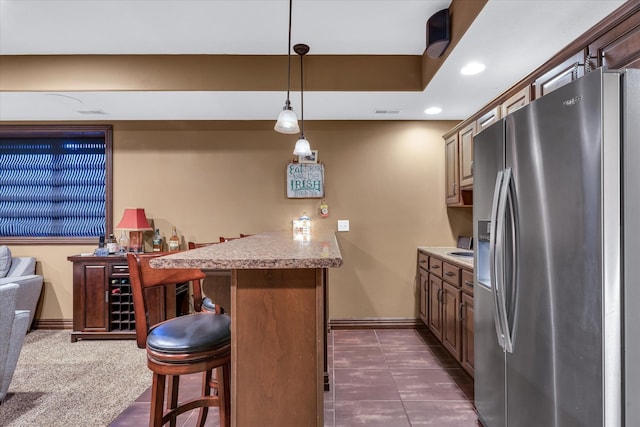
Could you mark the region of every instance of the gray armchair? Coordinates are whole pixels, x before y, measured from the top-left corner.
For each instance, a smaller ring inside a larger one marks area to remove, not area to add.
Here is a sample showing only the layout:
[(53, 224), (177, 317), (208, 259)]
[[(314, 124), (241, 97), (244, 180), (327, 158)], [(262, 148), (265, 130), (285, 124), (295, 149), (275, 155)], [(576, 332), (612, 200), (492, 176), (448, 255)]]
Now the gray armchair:
[(18, 359), (29, 324), (30, 314), (28, 310), (16, 310), (16, 304), (19, 287), (19, 285), (11, 283), (11, 284), (0, 285), (0, 402), (3, 401), (7, 393)]
[(14, 283), (19, 285), (19, 289), (17, 294), (16, 307), (17, 310), (29, 310), (30, 314), (28, 325), (31, 327), (35, 315), (38, 302), (42, 291), (43, 283), (43, 276), (35, 274), (36, 264), (36, 259), (33, 257), (11, 257), (10, 267), (5, 277), (0, 278), (0, 285)]

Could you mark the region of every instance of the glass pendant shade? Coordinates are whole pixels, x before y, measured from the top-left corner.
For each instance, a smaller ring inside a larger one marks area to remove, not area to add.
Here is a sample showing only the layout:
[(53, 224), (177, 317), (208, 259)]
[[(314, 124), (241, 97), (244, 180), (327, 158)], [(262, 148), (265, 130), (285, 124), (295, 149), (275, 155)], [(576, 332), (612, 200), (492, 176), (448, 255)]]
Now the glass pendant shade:
[(296, 114), (289, 106), (285, 106), (278, 116), (277, 121), (275, 125), (274, 130), (280, 133), (287, 134), (297, 134), (300, 130), (298, 123), (298, 119)]
[(309, 142), (303, 137), (305, 136), (301, 136), (296, 143), (294, 149), (293, 153), (294, 155), (303, 156), (309, 156), (312, 154)]

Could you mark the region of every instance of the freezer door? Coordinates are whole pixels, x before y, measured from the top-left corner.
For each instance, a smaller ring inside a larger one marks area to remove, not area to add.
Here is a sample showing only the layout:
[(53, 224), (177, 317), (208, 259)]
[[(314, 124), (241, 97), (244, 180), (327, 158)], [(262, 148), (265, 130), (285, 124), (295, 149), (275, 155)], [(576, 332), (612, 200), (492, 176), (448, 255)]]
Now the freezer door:
[(501, 120), (474, 137), (474, 242), (476, 242), (474, 277), (474, 354), (475, 376), (474, 381), (475, 403), (479, 418), (486, 427), (504, 427), (506, 422), (505, 379), (505, 354), (498, 341), (494, 299), (490, 277), (490, 255), (489, 244), (491, 224), (490, 220), (497, 175), (502, 172), (504, 165), (504, 124)]
[(507, 426), (584, 427), (603, 426), (603, 289), (602, 168), (601, 72), (592, 72), (587, 76), (557, 90), (506, 117), (506, 166), (512, 169), (518, 207), (514, 227), (518, 235), (514, 261), (518, 266), (514, 283), (509, 284), (517, 287), (517, 296), (509, 309), (511, 319), (518, 319), (513, 328), (513, 353), (507, 353)]
[(484, 287), (475, 287), (474, 292), (474, 365), (475, 369), (474, 382), (474, 391), (475, 405), (479, 418), (485, 427), (504, 427), (506, 423), (505, 376), (505, 354), (497, 342), (493, 310), (493, 297), (491, 291)]
[(624, 330), (625, 354), (624, 402), (625, 426), (640, 426), (640, 357), (640, 310), (638, 310), (638, 301), (640, 301), (640, 287), (637, 282), (640, 277), (640, 264), (638, 256), (640, 252), (640, 229), (638, 225), (640, 216), (640, 194), (637, 187), (640, 182), (640, 143), (640, 120), (640, 73), (640, 69), (626, 70), (623, 80), (624, 94), (623, 110), (624, 136), (624, 180), (632, 185), (624, 185), (624, 216), (625, 220), (624, 253), (624, 263), (625, 267), (624, 276), (625, 325)]

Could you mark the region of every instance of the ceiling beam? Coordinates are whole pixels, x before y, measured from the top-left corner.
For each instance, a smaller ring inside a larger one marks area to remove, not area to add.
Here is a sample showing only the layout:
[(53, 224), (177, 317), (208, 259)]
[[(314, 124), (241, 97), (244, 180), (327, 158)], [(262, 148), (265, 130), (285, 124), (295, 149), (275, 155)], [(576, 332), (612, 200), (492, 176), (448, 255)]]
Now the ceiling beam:
[[(1, 55), (0, 60), (0, 91), (41, 91), (45, 92), (102, 91), (279, 91), (287, 89), (287, 55)], [(313, 46), (311, 41), (311, 54), (305, 58), (305, 91), (377, 91), (384, 92), (423, 91), (477, 16), (488, 0), (453, 0), (450, 6), (451, 20), (451, 43), (442, 57), (434, 59), (427, 57), (426, 52), (421, 55), (313, 55)], [(292, 90), (299, 90), (299, 62), (294, 54), (292, 58)]]

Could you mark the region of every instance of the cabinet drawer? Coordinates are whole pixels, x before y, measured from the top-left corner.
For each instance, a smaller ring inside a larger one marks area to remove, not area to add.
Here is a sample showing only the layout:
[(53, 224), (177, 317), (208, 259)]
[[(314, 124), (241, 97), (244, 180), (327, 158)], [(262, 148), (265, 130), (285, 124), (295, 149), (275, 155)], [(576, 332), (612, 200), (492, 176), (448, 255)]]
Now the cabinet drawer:
[(429, 257), (429, 272), (430, 272), (440, 277), (442, 277), (443, 262), (439, 259), (433, 257)]
[(458, 267), (446, 262), (442, 264), (443, 278), (449, 283), (459, 288), (460, 288), (460, 273), (461, 269)]
[(418, 252), (418, 267), (428, 271), (429, 267), (429, 257), (426, 253)]
[(129, 275), (129, 269), (127, 264), (111, 264), (110, 267), (110, 274), (113, 275)]
[(473, 280), (474, 282), (473, 274), (471, 271), (463, 270), (461, 271), (462, 285), (462, 290), (466, 293), (473, 295)]

